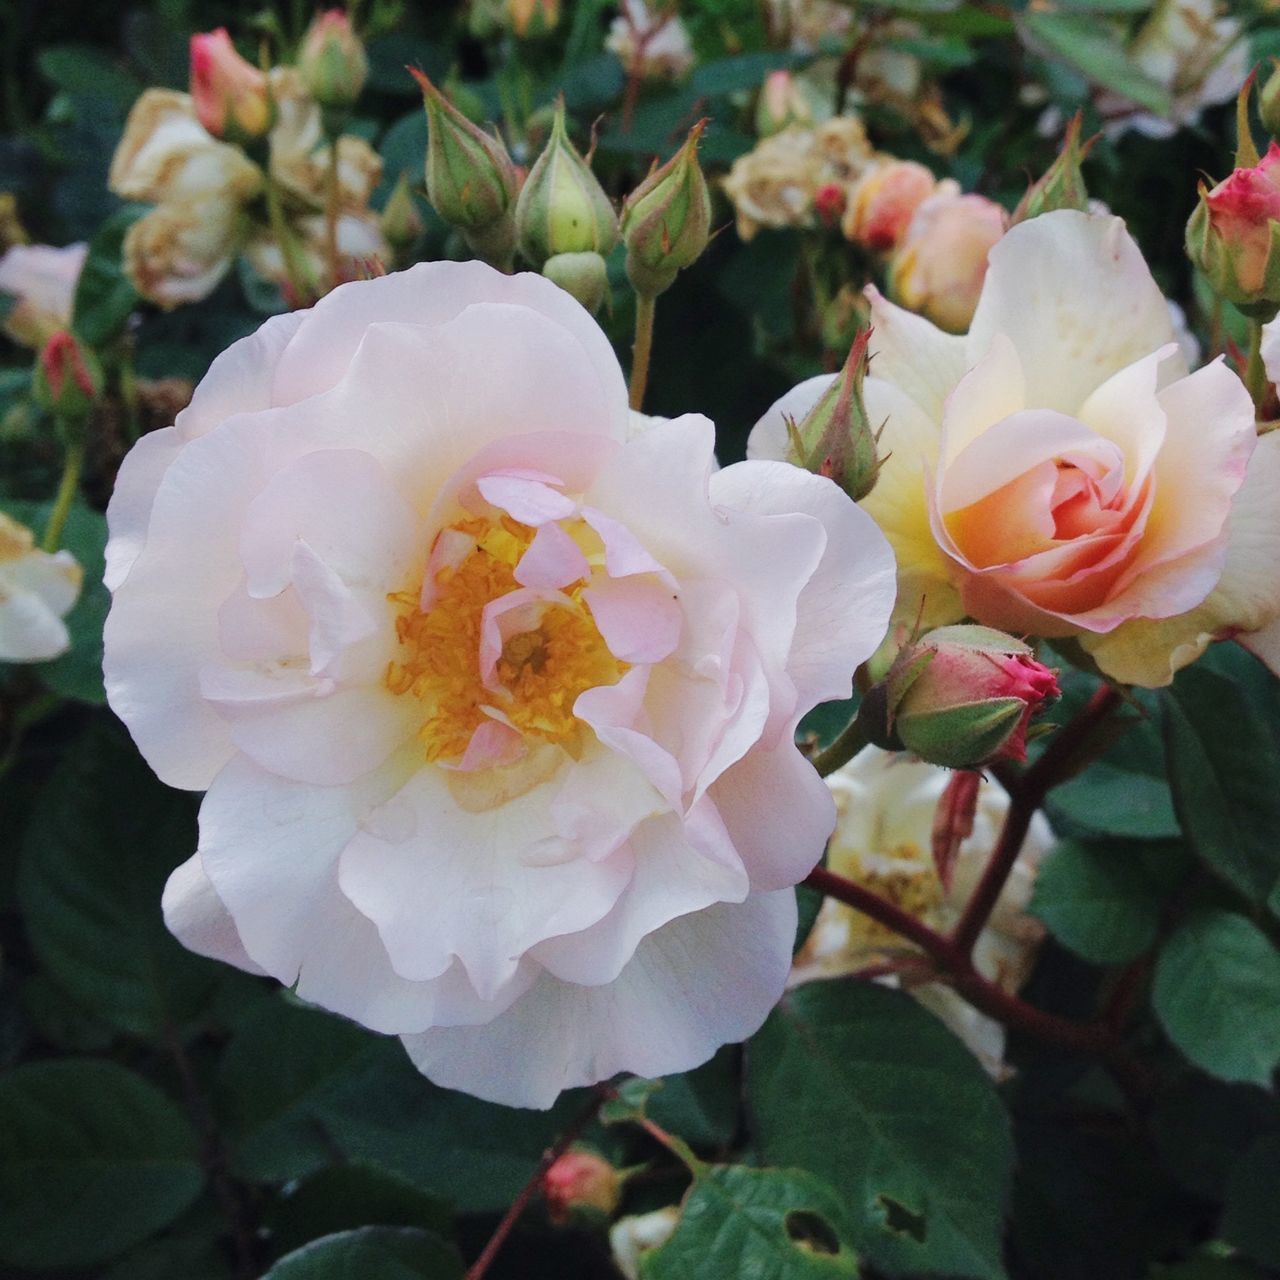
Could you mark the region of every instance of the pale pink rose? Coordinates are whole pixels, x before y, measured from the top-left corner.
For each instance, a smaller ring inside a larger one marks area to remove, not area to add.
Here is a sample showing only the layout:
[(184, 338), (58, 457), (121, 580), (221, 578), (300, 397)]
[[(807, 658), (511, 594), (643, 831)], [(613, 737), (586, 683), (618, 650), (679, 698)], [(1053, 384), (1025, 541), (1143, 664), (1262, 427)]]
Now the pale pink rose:
[(895, 300), (912, 311), (917, 311), (950, 332), (962, 332), (968, 327), (982, 290), (990, 249), (1002, 238), (1009, 219), (1001, 206), (978, 194), (959, 194), (953, 189), (938, 192), (917, 206), (890, 266), (889, 289)]
[(795, 920), (793, 885), (817, 863), (835, 818), (828, 790), (792, 742), (798, 718), (817, 701), (841, 696), (884, 632), (893, 597), (893, 557), (873, 522), (828, 481), (778, 462), (714, 468), (712, 424), (697, 416), (652, 424), (632, 438), (624, 378), (604, 334), (570, 296), (537, 275), (505, 276), (477, 263), (440, 263), (340, 287), (310, 310), (274, 318), (217, 360), (174, 426), (144, 437), (125, 461), (109, 511), (108, 581), (115, 596), (105, 633), (107, 695), (152, 766), (169, 785), (204, 790), (199, 852), (172, 875), (164, 902), (169, 925), (191, 948), (295, 985), (300, 997), (402, 1038), (415, 1063), (436, 1082), (507, 1103), (546, 1107), (562, 1089), (629, 1070), (652, 1076), (685, 1069), (757, 1028), (785, 984)]
[(17, 300), (4, 321), (5, 333), (22, 345), (39, 349), (55, 331), (70, 327), (75, 291), (88, 249), (84, 242), (60, 248), (44, 245), (14, 245), (0, 259), (0, 291), (11, 295)]
[[(1188, 376), (1165, 301), (1121, 220), (1061, 210), (1030, 220), (1011, 230), (992, 251), (990, 268), (968, 337), (952, 336), (872, 294), (873, 359), (864, 390), (869, 418), (888, 423), (880, 446), (888, 459), (863, 507), (875, 517), (898, 553), (900, 621), (929, 628), (966, 617), (1025, 636), (1074, 637), (1105, 673), (1120, 681), (1151, 687), (1164, 685), (1215, 638), (1257, 631), (1280, 613), (1280, 436), (1257, 437), (1250, 397), (1221, 359)], [(748, 456), (786, 456), (785, 413), (800, 419), (830, 380), (817, 378), (795, 389), (768, 412), (754, 430)]]
[(917, 162), (893, 159), (877, 165), (866, 173), (852, 190), (842, 227), (845, 237), (874, 252), (887, 253), (895, 249), (905, 236), (917, 209), (939, 189), (939, 182), (927, 167)]

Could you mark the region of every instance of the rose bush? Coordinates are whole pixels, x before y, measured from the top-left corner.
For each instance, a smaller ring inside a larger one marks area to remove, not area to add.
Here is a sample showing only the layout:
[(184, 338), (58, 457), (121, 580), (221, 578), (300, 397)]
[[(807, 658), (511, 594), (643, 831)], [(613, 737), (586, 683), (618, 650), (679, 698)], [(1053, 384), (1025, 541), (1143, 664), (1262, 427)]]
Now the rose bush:
[(795, 927), (794, 884), (817, 862), (835, 818), (829, 792), (792, 742), (798, 717), (820, 700), (848, 695), (854, 666), (880, 643), (893, 599), (893, 556), (871, 520), (828, 481), (775, 462), (714, 469), (712, 424), (696, 416), (656, 424), (632, 438), (622, 374), (602, 333), (574, 301), (538, 276), (505, 277), (481, 265), (437, 263), (337, 290), (311, 310), (274, 319), (218, 359), (173, 427), (146, 436), (125, 461), (109, 511), (108, 698), (163, 781), (202, 790), (200, 850), (171, 877), (164, 903), (169, 926), (193, 949), (278, 978), (304, 998), (402, 1039), (430, 1078), (492, 1099), (546, 1107), (562, 1089), (626, 1069), (654, 1075), (689, 1067), (758, 1026), (784, 986)]
[[(1104, 673), (1121, 682), (1161, 687), (1217, 637), (1256, 631), (1280, 614), (1280, 511), (1272, 498), (1280, 481), (1280, 442), (1274, 433), (1258, 440), (1250, 395), (1221, 359), (1190, 375), (1174, 338), (1168, 307), (1120, 219), (1062, 211), (1032, 219), (1008, 232), (991, 252), (989, 270), (968, 336), (952, 336), (871, 292), (874, 355), (865, 391), (869, 417), (887, 423), (881, 445), (887, 456), (876, 489), (863, 502), (893, 543), (899, 562), (898, 618), (906, 624), (940, 625), (966, 617), (1020, 634), (1075, 640)], [(801, 418), (830, 382), (822, 376), (799, 385), (770, 409), (753, 430), (749, 457), (786, 456), (785, 414)]]

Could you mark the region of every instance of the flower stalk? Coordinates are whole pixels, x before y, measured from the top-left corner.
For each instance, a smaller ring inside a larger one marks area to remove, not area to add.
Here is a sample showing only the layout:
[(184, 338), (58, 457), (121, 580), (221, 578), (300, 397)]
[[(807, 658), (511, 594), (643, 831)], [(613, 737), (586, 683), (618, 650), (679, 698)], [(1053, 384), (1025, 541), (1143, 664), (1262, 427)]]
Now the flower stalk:
[(632, 411), (641, 411), (649, 373), (656, 302), (656, 296), (636, 294), (635, 335), (632, 366), (629, 387), (629, 404)]
[(52, 553), (58, 550), (69, 514), (78, 491), (83, 464), (85, 448), (82, 440), (74, 439), (66, 446), (63, 469), (53, 507), (41, 541), (41, 546), (44, 551)]

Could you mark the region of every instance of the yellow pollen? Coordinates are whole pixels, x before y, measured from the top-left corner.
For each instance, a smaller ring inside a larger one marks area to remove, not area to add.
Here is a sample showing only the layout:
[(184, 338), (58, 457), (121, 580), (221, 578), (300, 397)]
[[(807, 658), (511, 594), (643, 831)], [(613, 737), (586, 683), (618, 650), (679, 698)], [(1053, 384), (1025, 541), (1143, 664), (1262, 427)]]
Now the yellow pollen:
[[(851, 850), (840, 850), (840, 872), (922, 920), (930, 922), (944, 902), (944, 892), (931, 859), (916, 844), (904, 843), (883, 852), (881, 856), (893, 859), (893, 868), (882, 870), (869, 868), (861, 856)], [(890, 929), (851, 909), (847, 909), (851, 941), (855, 947), (876, 950), (898, 951), (903, 945), (901, 938)]]
[[(536, 628), (507, 637), (495, 669), (501, 692), (483, 685), (479, 657), (483, 611), (489, 603), (521, 587), (513, 573), (536, 531), (505, 516), (498, 520), (471, 519), (450, 527), (474, 540), (474, 547), (456, 567), (445, 566), (436, 575), (436, 598), (428, 612), (420, 612), (418, 591), (397, 592), (388, 598), (402, 609), (395, 623), (401, 652), (388, 666), (384, 683), (393, 693), (411, 695), (423, 703), (424, 719), (419, 735), (429, 762), (454, 762), (464, 754), (475, 730), (489, 719), (482, 707), (497, 707), (524, 737), (546, 742), (564, 742), (570, 749), (582, 726), (572, 709), (579, 694), (592, 687), (615, 684), (629, 667), (610, 653), (581, 595), (588, 582), (580, 581), (562, 590), (569, 603), (545, 607)], [(586, 526), (566, 529), (580, 543), (590, 541)]]

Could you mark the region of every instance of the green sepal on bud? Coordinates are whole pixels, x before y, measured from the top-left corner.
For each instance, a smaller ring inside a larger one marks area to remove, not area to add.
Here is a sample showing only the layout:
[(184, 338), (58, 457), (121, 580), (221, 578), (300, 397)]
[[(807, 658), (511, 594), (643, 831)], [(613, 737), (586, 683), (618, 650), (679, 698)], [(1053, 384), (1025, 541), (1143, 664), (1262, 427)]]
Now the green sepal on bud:
[(855, 338), (842, 369), (823, 396), (798, 425), (790, 420), (787, 424), (791, 460), (805, 469), (832, 479), (856, 502), (866, 497), (874, 488), (882, 461), (878, 453), (879, 431), (873, 430), (868, 418), (863, 396), (863, 385), (869, 360), (868, 346), (872, 331), (864, 328)]
[(429, 130), (425, 171), (428, 200), (443, 220), (461, 231), (474, 251), (486, 261), (503, 269), (509, 268), (515, 245), (514, 209), (519, 185), (515, 167), (502, 141), (482, 130), (452, 105), (422, 72), (408, 68), (423, 92)]
[(303, 39), (298, 55), (298, 69), (302, 80), (310, 95), (324, 110), (342, 116), (357, 101), (368, 77), (368, 60), (363, 44), (353, 29), (348, 15), (339, 8), (316, 14)]
[(1055, 673), (1035, 660), (1031, 647), (1005, 634), (982, 626), (964, 625), (938, 628), (902, 648), (887, 676), (866, 695), (859, 714), (871, 742), (888, 750), (906, 750), (933, 764), (959, 769), (972, 768), (997, 759), (1025, 760), (1030, 718), (1059, 693)]
[(1082, 143), (1080, 139), (1083, 116), (1078, 111), (1068, 124), (1059, 154), (1041, 178), (1031, 185), (1014, 211), (1010, 225), (1014, 225), (1045, 213), (1063, 209), (1087, 211), (1089, 198), (1082, 171), (1082, 164), (1096, 141), (1096, 137)]
[(540, 271), (550, 258), (562, 255), (593, 254), (605, 256), (618, 242), (618, 218), (612, 204), (584, 158), (573, 145), (567, 134), (563, 97), (558, 101), (550, 136), (520, 192), (515, 214), (518, 246), (522, 255)]
[(1259, 93), (1258, 102), (1258, 111), (1263, 124), (1273, 138), (1280, 138), (1280, 59), (1273, 59), (1273, 69)]
[(48, 339), (36, 362), (33, 380), (33, 394), (37, 403), (54, 418), (63, 433), (77, 434), (101, 398), (104, 383), (102, 370), (96, 355), (65, 329), (55, 333)]
[(627, 250), (626, 271), (634, 290), (642, 296), (655, 297), (671, 286), (679, 271), (691, 265), (704, 251), (710, 239), (711, 201), (708, 187), (697, 158), (697, 146), (708, 121), (704, 119), (694, 126), (682, 148), (664, 166), (656, 167), (625, 201), (621, 217), (621, 235)]

